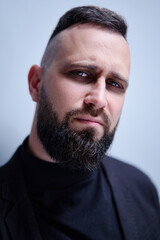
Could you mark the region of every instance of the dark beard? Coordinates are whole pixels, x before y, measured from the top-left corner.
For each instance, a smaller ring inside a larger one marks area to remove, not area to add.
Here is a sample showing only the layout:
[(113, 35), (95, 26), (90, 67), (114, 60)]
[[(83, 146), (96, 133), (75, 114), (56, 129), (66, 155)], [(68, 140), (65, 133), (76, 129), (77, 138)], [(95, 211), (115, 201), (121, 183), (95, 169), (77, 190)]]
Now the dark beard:
[(105, 128), (103, 137), (99, 140), (96, 140), (95, 137), (96, 133), (94, 128), (88, 127), (81, 131), (73, 130), (69, 128), (69, 121), (71, 116), (75, 116), (79, 114), (87, 113), (94, 116), (102, 115), (101, 110), (96, 110), (91, 106), (87, 106), (82, 110), (74, 110), (67, 113), (62, 123), (59, 122), (57, 114), (53, 109), (52, 105), (48, 99), (43, 86), (42, 86), (40, 94), (38, 110), (37, 117), (37, 133), (40, 140), (44, 148), (51, 158), (55, 160), (59, 165), (59, 166), (71, 169), (85, 169), (92, 170), (98, 167), (101, 162), (106, 151), (107, 151), (113, 140), (116, 128), (109, 134), (110, 122), (107, 116), (102, 116), (105, 123)]

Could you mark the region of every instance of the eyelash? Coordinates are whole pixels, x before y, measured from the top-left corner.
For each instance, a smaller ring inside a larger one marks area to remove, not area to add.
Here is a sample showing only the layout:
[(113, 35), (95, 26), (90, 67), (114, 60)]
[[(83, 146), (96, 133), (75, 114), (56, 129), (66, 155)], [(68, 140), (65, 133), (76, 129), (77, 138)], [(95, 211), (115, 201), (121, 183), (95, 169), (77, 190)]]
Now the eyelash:
[(110, 79), (106, 81), (106, 88), (110, 89), (111, 88), (115, 89), (115, 91), (125, 92), (125, 87), (123, 85), (116, 81), (111, 79)]
[[(69, 72), (72, 73), (70, 74), (81, 78), (89, 78), (93, 75), (84, 71), (78, 70), (73, 70)], [(77, 75), (80, 73), (85, 74), (87, 75), (85, 76)]]
[[(92, 74), (82, 70), (73, 70), (69, 72), (69, 76), (71, 76), (75, 78), (75, 77), (81, 80), (82, 78), (86, 83), (90, 83), (96, 81), (97, 77)], [(121, 84), (115, 80), (111, 79), (107, 79), (106, 82), (106, 89), (110, 90), (111, 91), (123, 93), (121, 92), (125, 92), (125, 87)], [(87, 76), (78, 75), (80, 74), (84, 74)]]

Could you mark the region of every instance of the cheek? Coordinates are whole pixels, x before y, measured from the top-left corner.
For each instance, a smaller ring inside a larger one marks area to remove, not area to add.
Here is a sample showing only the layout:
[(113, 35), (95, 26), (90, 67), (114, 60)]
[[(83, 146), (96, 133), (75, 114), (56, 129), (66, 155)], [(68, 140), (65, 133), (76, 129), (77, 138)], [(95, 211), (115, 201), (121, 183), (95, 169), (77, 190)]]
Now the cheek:
[(111, 121), (111, 124), (112, 128), (115, 127), (115, 126), (117, 123), (121, 114), (124, 102), (124, 96), (115, 96), (117, 97), (112, 97), (112, 99), (110, 99), (110, 101), (108, 105), (109, 105), (109, 109)]
[(59, 118), (59, 120), (63, 120), (64, 117), (67, 112), (72, 110), (75, 109), (83, 107), (81, 105), (83, 101), (83, 92), (79, 86), (71, 82), (62, 81), (60, 82), (55, 82), (54, 86), (50, 87), (50, 89), (48, 89), (50, 93), (51, 99), (52, 102), (55, 110), (58, 114)]

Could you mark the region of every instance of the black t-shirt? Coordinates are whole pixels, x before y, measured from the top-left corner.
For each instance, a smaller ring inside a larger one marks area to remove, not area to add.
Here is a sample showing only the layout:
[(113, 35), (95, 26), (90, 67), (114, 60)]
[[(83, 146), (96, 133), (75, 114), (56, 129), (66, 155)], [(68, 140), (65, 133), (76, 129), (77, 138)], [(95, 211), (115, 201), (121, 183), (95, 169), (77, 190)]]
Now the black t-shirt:
[(23, 167), (26, 185), (33, 208), (39, 227), (40, 232), (43, 240), (119, 240), (123, 240), (122, 231), (120, 225), (119, 220), (109, 185), (105, 175), (101, 167), (93, 171), (72, 170), (60, 168), (57, 164), (44, 161), (41, 160), (28, 153), (27, 148), (25, 143), (22, 150), (23, 156)]

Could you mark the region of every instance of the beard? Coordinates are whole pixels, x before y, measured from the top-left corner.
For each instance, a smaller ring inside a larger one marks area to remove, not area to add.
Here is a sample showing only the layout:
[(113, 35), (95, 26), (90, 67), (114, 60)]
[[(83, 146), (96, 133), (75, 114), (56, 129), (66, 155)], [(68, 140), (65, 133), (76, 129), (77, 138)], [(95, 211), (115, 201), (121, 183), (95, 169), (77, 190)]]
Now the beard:
[[(93, 106), (87, 105), (82, 109), (73, 110), (67, 113), (64, 118), (62, 122), (59, 121), (57, 113), (54, 110), (54, 106), (49, 100), (45, 91), (44, 86), (42, 86), (40, 93), (38, 109), (37, 114), (37, 134), (42, 145), (45, 150), (49, 155), (60, 167), (72, 169), (80, 169), (93, 170), (99, 166), (106, 152), (112, 143), (117, 125), (112, 132), (109, 132), (110, 126), (110, 122), (108, 117), (102, 113), (102, 109), (95, 110)], [(102, 117), (104, 124), (104, 133), (101, 139), (97, 140), (95, 136), (96, 136), (96, 129), (91, 127), (87, 127), (83, 130), (80, 131), (71, 129), (69, 125), (71, 117), (75, 116), (80, 114), (89, 114), (94, 117), (98, 116)]]

